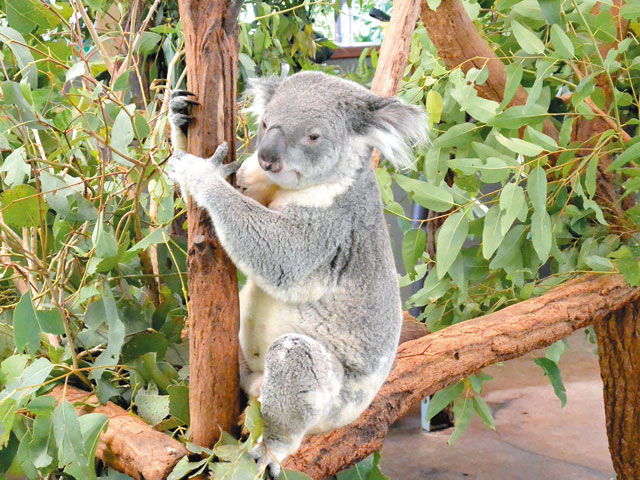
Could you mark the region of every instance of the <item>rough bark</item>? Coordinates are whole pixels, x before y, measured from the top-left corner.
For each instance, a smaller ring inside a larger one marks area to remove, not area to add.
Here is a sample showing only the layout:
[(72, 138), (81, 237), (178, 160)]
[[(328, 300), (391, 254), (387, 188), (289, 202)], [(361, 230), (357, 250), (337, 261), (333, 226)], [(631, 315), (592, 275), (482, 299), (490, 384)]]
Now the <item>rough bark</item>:
[(142, 420), (111, 402), (101, 406), (97, 398), (89, 393), (69, 386), (56, 386), (50, 394), (60, 402), (63, 398), (75, 406), (79, 414), (100, 413), (110, 418), (107, 430), (101, 434), (96, 453), (97, 458), (114, 468), (130, 476), (136, 480), (164, 480), (172, 470), (179, 460), (188, 453), (184, 445), (168, 436), (154, 430)]
[(536, 349), (545, 347), (594, 322), (599, 322), (640, 298), (640, 288), (631, 288), (620, 275), (586, 275), (557, 287), (542, 296), (519, 303), (489, 315), (451, 326), (443, 330), (403, 344), (399, 347), (396, 363), (387, 381), (369, 408), (353, 423), (332, 432), (307, 438), (298, 452), (285, 463), (286, 468), (302, 471), (317, 480), (325, 478), (363, 459), (380, 448), (391, 423), (407, 412), (412, 405), (427, 396), (491, 364), (521, 356)]
[(421, 0), (399, 0), (394, 3), (394, 10), (380, 49), (380, 54), (371, 87), (373, 93), (383, 96), (392, 96), (397, 93), (407, 65), (411, 42), (417, 19)]
[[(489, 72), (487, 81), (482, 85), (476, 85), (476, 89), (481, 97), (502, 103), (507, 79), (505, 66), (490, 47), (472, 22), (460, 0), (444, 0), (435, 11), (430, 8), (425, 0), (423, 0), (420, 11), (420, 17), (440, 57), (449, 69), (460, 67), (465, 73), (472, 68), (482, 69), (486, 65)], [(525, 89), (520, 86), (509, 105), (525, 105), (528, 96)], [(543, 132), (557, 140), (560, 134), (551, 121), (547, 118), (543, 125)]]
[(640, 307), (637, 302), (627, 304), (624, 308), (601, 321), (594, 324), (597, 335), (601, 372), (604, 388), (604, 400), (609, 447), (615, 471), (619, 480), (630, 480), (640, 478)]
[[(375, 74), (372, 82), (371, 91), (378, 95), (388, 97), (396, 95), (403, 78), (408, 61), (412, 37), (418, 16), (420, 0), (399, 0), (394, 3), (394, 9), (389, 26), (385, 34), (381, 47)], [(380, 152), (376, 150), (372, 156), (372, 168), (376, 168), (380, 160)]]
[[(188, 262), (189, 294), (190, 389), (191, 441), (210, 448), (218, 438), (220, 429), (232, 431), (239, 413), (238, 344), (239, 315), (236, 270), (216, 239), (208, 214), (189, 200), (188, 211)], [(194, 121), (189, 130), (189, 152), (207, 158), (224, 139), (231, 145), (235, 144), (235, 117), (238, 49), (237, 38), (237, 14), (241, 2), (218, 0), (203, 2), (196, 0), (179, 0), (179, 7), (185, 39), (186, 61), (188, 72), (188, 88), (201, 104), (193, 109)], [(235, 149), (230, 148), (229, 161), (235, 160)]]

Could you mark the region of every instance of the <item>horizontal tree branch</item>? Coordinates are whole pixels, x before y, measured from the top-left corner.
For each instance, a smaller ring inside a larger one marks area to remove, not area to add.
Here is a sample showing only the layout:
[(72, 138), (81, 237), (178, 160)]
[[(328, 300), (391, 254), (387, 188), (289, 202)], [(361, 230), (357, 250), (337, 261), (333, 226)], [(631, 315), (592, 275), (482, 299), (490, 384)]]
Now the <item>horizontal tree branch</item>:
[[(494, 313), (458, 324), (400, 345), (395, 365), (387, 381), (369, 408), (354, 423), (332, 432), (308, 437), (298, 452), (285, 462), (285, 468), (302, 471), (317, 480), (323, 479), (363, 459), (380, 448), (390, 425), (409, 410), (413, 404), (491, 364), (520, 356), (558, 341), (576, 330), (603, 319), (640, 297), (640, 288), (631, 288), (620, 275), (601, 275), (589, 274), (565, 283), (538, 297), (516, 304)], [(75, 406), (80, 414), (93, 412), (102, 413), (111, 418), (107, 430), (101, 435), (97, 455), (104, 462), (138, 480), (160, 480), (165, 478), (180, 458), (188, 453), (185, 447), (177, 441), (153, 429), (139, 418), (110, 402), (103, 406), (91, 407), (98, 404), (96, 397), (74, 387), (67, 387), (65, 398)], [(425, 331), (405, 317), (403, 332), (406, 338), (415, 337)], [(59, 401), (63, 398), (64, 387), (58, 386), (51, 392)]]
[(296, 454), (285, 462), (285, 468), (302, 471), (317, 480), (330, 476), (363, 459), (380, 448), (390, 425), (409, 410), (418, 401), (494, 363), (518, 357), (562, 339), (576, 330), (603, 319), (627, 304), (640, 298), (640, 288), (631, 288), (620, 275), (600, 275), (590, 274), (565, 283), (538, 297), (516, 304), (494, 313), (454, 325), (437, 332), (403, 344), (399, 347), (395, 366), (385, 384), (369, 408), (354, 423), (326, 434), (308, 437)]

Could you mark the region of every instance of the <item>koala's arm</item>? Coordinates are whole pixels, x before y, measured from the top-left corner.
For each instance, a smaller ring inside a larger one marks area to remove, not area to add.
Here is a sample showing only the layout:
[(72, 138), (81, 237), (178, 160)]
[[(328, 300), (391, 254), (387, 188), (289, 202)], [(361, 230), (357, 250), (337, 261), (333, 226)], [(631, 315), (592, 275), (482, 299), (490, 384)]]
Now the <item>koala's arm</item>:
[(172, 176), (181, 186), (183, 194), (189, 194), (201, 206), (207, 209), (212, 219), (218, 237), (229, 256), (243, 272), (272, 294), (281, 294), (286, 297), (287, 290), (294, 289), (321, 265), (328, 263), (335, 254), (337, 247), (348, 231), (348, 220), (338, 212), (330, 213), (331, 208), (300, 218), (282, 212), (270, 210), (253, 199), (243, 195), (232, 187), (224, 178), (230, 171), (227, 166), (217, 166), (211, 161), (182, 152), (176, 151), (170, 160), (173, 170)]

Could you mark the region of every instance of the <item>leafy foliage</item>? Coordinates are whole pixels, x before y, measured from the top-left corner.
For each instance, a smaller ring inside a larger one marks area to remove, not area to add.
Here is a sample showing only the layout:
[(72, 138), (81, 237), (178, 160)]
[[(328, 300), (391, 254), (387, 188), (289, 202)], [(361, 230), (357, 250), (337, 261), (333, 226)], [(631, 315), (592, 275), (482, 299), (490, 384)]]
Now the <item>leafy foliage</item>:
[[(66, 383), (94, 391), (102, 402), (113, 400), (174, 437), (185, 440), (188, 427), (188, 347), (181, 337), (186, 315), (186, 248), (184, 206), (162, 170), (169, 151), (166, 139), (166, 89), (184, 85), (183, 40), (176, 1), (152, 3), (93, 0), (55, 3), (29, 0), (7, 3), (0, 15), (0, 259), (0, 474), (17, 473), (33, 479), (52, 474), (84, 479), (113, 474), (95, 466), (96, 441), (107, 420), (99, 415), (79, 415), (67, 401), (58, 405), (48, 393), (55, 384)], [(489, 69), (447, 70), (422, 26), (414, 35), (402, 97), (427, 109), (433, 131), (431, 147), (420, 153), (413, 170), (396, 173), (384, 165), (376, 172), (388, 212), (397, 216), (402, 232), (403, 285), (425, 280), (407, 306), (425, 306), (421, 318), (433, 331), (534, 296), (582, 271), (621, 272), (631, 285), (640, 285), (637, 205), (622, 210), (624, 200), (636, 199), (640, 185), (638, 170), (639, 11), (630, 1), (621, 11), (630, 24), (630, 36), (616, 44), (616, 23), (607, 3), (592, 15), (593, 0), (562, 2), (464, 0), (467, 10), (508, 69), (503, 103), (479, 97), (474, 87), (486, 83)], [(253, 2), (246, 4), (251, 13), (240, 27), (240, 84), (252, 75), (281, 74), (283, 62), (290, 69), (335, 69), (314, 64), (310, 59), (332, 43), (313, 33), (313, 18), (335, 12), (336, 2)], [(262, 428), (256, 404), (246, 412), (250, 439), (242, 442), (225, 435), (212, 451), (188, 445), (202, 460), (183, 459), (172, 476), (177, 479), (209, 467), (217, 479), (232, 471), (237, 478), (253, 478), (258, 469), (247, 453)], [(453, 440), (464, 431), (474, 412), (492, 428), (491, 412), (480, 396), (484, 374), (477, 374), (435, 395), (429, 416), (453, 402), (457, 422)], [(575, 137), (576, 124), (605, 115), (609, 128), (585, 145)], [(438, 214), (430, 219), (411, 222), (393, 189), (394, 185), (418, 204)], [(337, 477), (381, 479), (377, 455)], [(563, 391), (554, 350), (538, 361), (560, 397)], [(605, 172), (621, 195), (612, 202), (602, 196), (598, 186)], [(255, 126), (241, 113), (237, 135), (246, 148)], [(372, 73), (364, 53), (352, 78), (366, 83)], [(521, 85), (529, 95), (525, 105), (509, 105)], [(434, 239), (423, 228), (431, 221), (443, 222)], [(556, 140), (542, 128), (548, 120), (559, 133)], [(437, 247), (434, 259), (425, 251), (432, 239)], [(612, 92), (607, 98), (599, 82), (603, 77)], [(615, 45), (603, 56), (598, 46)]]

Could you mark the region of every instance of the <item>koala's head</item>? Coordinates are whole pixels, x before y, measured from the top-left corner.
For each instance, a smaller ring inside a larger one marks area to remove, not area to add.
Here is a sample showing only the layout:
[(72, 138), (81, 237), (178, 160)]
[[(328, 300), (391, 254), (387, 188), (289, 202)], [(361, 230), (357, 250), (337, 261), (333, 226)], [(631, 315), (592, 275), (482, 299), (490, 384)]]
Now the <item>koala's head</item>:
[(411, 146), (427, 140), (426, 114), (417, 107), (405, 104), (398, 99), (379, 97), (356, 83), (317, 72), (303, 72), (287, 78), (266, 77), (251, 80), (248, 93), (254, 97), (251, 109), (257, 116), (260, 123), (257, 144), (258, 162), (273, 182), (287, 189), (297, 189), (316, 184), (334, 182), (353, 175), (356, 170), (369, 162), (372, 148), (378, 148), (384, 157), (399, 167), (411, 166)]

